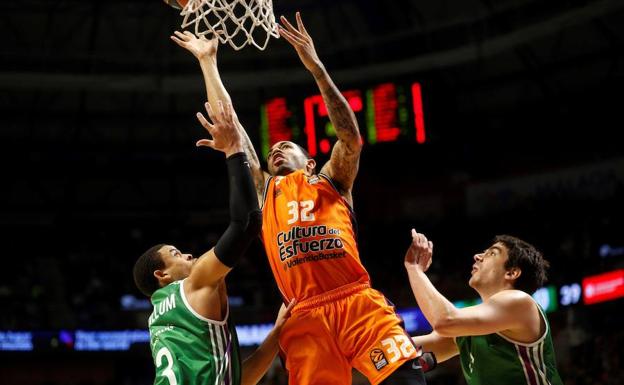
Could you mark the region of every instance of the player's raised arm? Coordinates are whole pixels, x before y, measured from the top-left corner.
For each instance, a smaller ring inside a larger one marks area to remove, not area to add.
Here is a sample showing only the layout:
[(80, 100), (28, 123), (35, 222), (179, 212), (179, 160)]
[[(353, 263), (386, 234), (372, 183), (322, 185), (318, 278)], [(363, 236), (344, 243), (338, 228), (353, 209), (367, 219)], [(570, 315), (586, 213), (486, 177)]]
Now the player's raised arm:
[(231, 105), (224, 106), (219, 101), (217, 111), (213, 111), (210, 104), (206, 105), (211, 124), (201, 113), (197, 114), (198, 119), (213, 139), (202, 139), (197, 142), (197, 146), (205, 146), (223, 152), (226, 156), (229, 185), (230, 224), (217, 243), (215, 247), (200, 257), (194, 266), (187, 280), (187, 286), (190, 291), (198, 290), (205, 287), (216, 287), (230, 270), (245, 251), (252, 240), (256, 238), (261, 230), (262, 218), (258, 205), (247, 158), (244, 152), (239, 130), (235, 128), (235, 114)]
[(283, 327), (290, 316), (291, 311), (296, 304), (296, 300), (292, 300), (288, 306), (282, 304), (279, 311), (274, 327), (257, 350), (248, 357), (243, 363), (241, 385), (255, 385), (262, 379), (278, 352), (279, 348), (279, 336)]
[(297, 29), (285, 17), (281, 17), (282, 24), (279, 28), (280, 35), (294, 47), (306, 69), (312, 74), (321, 92), (331, 122), (335, 129), (338, 140), (333, 149), (329, 162), (320, 171), (330, 176), (340, 189), (342, 194), (352, 203), (351, 191), (358, 169), (361, 146), (360, 134), (356, 118), (347, 101), (333, 82), (316, 52), (313, 41), (306, 29), (298, 11), (296, 15)]
[(413, 293), (421, 310), (433, 328), (440, 336), (449, 337), (472, 335), (484, 335), (504, 331), (513, 331), (524, 327), (530, 322), (536, 308), (529, 295), (517, 290), (504, 290), (496, 293), (479, 305), (458, 309), (435, 288), (425, 273), (431, 263), (433, 245), (424, 235), (412, 230), (412, 243), (406, 254), (404, 261)]
[[(209, 40), (202, 36), (198, 38), (192, 33), (188, 31), (181, 32), (175, 31), (171, 38), (176, 43), (190, 52), (198, 59), (203, 75), (208, 101), (211, 105), (216, 106), (217, 101), (221, 101), (225, 104), (232, 104), (230, 96), (223, 84), (220, 75), (217, 64), (218, 38), (215, 37)], [(261, 164), (258, 158), (252, 143), (239, 120), (236, 117), (236, 125), (241, 132), (241, 136), (243, 140), (243, 148), (248, 158), (259, 202), (263, 193), (265, 179), (268, 174), (261, 169)]]

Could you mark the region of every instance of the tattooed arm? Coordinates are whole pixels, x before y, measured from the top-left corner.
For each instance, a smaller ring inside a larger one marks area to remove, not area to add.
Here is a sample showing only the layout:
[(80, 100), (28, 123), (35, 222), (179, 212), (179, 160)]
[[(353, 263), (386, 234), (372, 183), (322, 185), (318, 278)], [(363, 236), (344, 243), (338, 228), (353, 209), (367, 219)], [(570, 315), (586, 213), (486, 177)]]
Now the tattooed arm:
[(304, 65), (313, 76), (321, 92), (330, 120), (336, 131), (338, 140), (334, 147), (329, 161), (324, 166), (321, 171), (331, 177), (344, 197), (352, 204), (352, 188), (358, 169), (361, 144), (358, 125), (354, 114), (347, 102), (333, 82), (316, 53), (312, 39), (306, 30), (298, 11), (296, 15), (297, 29), (283, 17), (281, 18), (282, 24), (279, 28), (280, 35), (294, 47)]
[[(221, 80), (217, 64), (217, 49), (219, 43), (217, 37), (209, 40), (203, 37), (197, 37), (188, 31), (181, 32), (175, 31), (175, 34), (171, 37), (177, 44), (191, 52), (199, 61), (205, 83), (206, 90), (209, 102), (212, 106), (216, 106), (219, 99), (224, 105), (231, 104), (231, 99)], [(255, 188), (258, 196), (259, 203), (261, 204), (262, 196), (264, 187), (264, 183), (268, 174), (261, 169), (261, 165), (251, 141), (237, 117), (236, 118), (236, 125), (239, 130), (243, 143), (243, 149), (247, 156), (250, 166)]]
[(328, 113), (331, 122), (335, 129), (338, 140), (332, 150), (330, 160), (322, 167), (321, 172), (331, 177), (334, 182), (351, 205), (353, 204), (351, 191), (358, 170), (361, 145), (358, 125), (354, 114), (347, 102), (335, 85), (327, 73), (324, 69), (317, 74), (314, 74), (315, 79), (321, 91)]

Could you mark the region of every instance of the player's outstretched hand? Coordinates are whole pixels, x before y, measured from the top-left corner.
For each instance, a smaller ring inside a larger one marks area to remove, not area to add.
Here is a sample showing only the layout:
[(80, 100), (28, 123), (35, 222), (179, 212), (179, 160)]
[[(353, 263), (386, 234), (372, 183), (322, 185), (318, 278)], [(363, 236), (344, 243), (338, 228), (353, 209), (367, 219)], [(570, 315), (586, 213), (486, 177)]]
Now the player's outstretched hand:
[(197, 37), (190, 31), (186, 31), (182, 32), (178, 31), (174, 31), (174, 35), (170, 36), (173, 41), (190, 52), (199, 60), (201, 60), (206, 57), (215, 57), (218, 49), (219, 42), (217, 38), (207, 39), (203, 36)]
[(300, 59), (308, 71), (315, 75), (323, 69), (322, 64), (316, 52), (312, 38), (308, 33), (303, 23), (299, 12), (296, 13), (297, 29), (283, 16), (280, 17), (281, 23), (278, 28), (280, 36), (290, 43), (296, 50)]
[(426, 273), (432, 262), (433, 243), (426, 238), (424, 234), (418, 233), (413, 228), (411, 231), (412, 238), (412, 242), (406, 253), (404, 261), (406, 268), (417, 268)]
[(275, 324), (274, 328), (277, 330), (281, 330), (281, 329), (284, 325), (290, 316), (291, 314), (292, 309), (293, 309), (297, 302), (294, 298), (288, 305), (282, 304), (279, 311)]
[(226, 157), (239, 152), (243, 152), (242, 138), (240, 132), (237, 128), (236, 123), (236, 115), (230, 103), (225, 106), (218, 100), (217, 111), (214, 111), (210, 103), (205, 103), (206, 110), (210, 119), (210, 123), (201, 112), (196, 113), (199, 121), (212, 137), (212, 139), (202, 139), (196, 142), (197, 147), (205, 146), (225, 153)]

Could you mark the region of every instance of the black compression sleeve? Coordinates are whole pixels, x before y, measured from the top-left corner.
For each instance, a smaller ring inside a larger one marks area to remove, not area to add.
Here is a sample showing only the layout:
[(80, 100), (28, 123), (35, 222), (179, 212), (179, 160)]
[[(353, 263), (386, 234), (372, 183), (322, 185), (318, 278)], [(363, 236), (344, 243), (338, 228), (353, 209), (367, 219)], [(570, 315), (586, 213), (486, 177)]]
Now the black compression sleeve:
[(259, 209), (257, 197), (247, 157), (244, 153), (237, 153), (227, 158), (226, 162), (228, 171), (229, 189), (230, 224), (215, 246), (215, 253), (219, 261), (232, 268), (245, 251), (253, 239), (258, 236), (262, 225), (262, 214)]

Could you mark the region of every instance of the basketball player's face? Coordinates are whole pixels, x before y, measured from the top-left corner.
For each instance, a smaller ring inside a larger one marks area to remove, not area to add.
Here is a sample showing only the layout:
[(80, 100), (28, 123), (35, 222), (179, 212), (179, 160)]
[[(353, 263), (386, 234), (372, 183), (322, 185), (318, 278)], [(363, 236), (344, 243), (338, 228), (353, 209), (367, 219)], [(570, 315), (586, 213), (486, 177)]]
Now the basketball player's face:
[(508, 258), (507, 249), (504, 244), (497, 242), (481, 253), (474, 255), (474, 262), (471, 273), (471, 277), (468, 284), (475, 289), (497, 287), (505, 284), (505, 272), (506, 274), (505, 264)]
[(269, 173), (274, 176), (282, 176), (287, 175), (297, 170), (306, 169), (307, 161), (308, 159), (297, 145), (288, 141), (282, 141), (273, 145), (273, 146), (269, 152), (267, 159)]
[(165, 264), (165, 269), (162, 270), (171, 277), (171, 282), (186, 278), (190, 275), (191, 269), (196, 261), (191, 254), (183, 254), (178, 249), (173, 246), (168, 245), (162, 247), (159, 251)]

